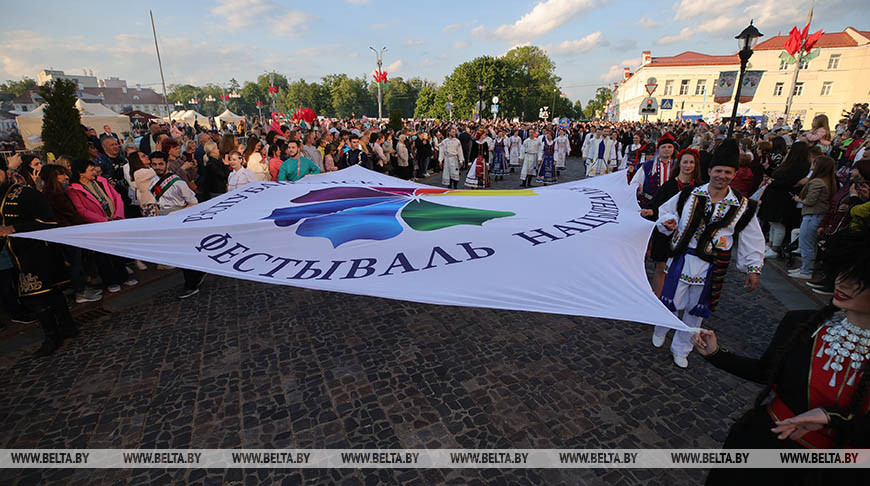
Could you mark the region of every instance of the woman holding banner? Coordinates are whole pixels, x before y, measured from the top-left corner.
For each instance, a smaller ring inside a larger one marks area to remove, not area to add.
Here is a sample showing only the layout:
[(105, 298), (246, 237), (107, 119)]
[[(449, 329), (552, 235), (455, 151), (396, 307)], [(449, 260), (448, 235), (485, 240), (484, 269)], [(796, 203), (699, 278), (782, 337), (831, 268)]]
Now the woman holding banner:
[[(691, 339), (695, 349), (713, 365), (742, 378), (766, 385), (755, 401), (755, 405), (731, 427), (723, 449), (848, 448), (870, 448), (870, 377), (870, 278), (870, 233), (866, 228), (860, 232), (844, 232), (832, 240), (824, 262), (825, 267), (837, 277), (834, 297), (828, 305), (816, 311), (788, 312), (780, 323), (767, 349), (759, 359), (744, 357), (720, 347), (716, 334), (710, 330), (702, 330)], [(808, 470), (786, 469), (712, 469), (706, 484), (739, 484), (747, 479), (750, 484), (866, 484), (866, 469), (816, 469)]]

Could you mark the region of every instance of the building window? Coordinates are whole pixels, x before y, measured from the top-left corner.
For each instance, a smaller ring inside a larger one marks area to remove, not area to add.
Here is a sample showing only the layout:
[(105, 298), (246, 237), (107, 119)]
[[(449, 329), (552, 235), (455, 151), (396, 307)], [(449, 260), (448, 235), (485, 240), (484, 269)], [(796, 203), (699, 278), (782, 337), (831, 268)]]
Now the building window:
[(781, 70), (787, 70), (789, 66), (789, 65), (786, 60), (781, 60), (779, 68)]
[(801, 70), (805, 70), (808, 69), (808, 62), (810, 61), (802, 61), (801, 64)]
[(673, 87), (674, 81), (672, 80), (666, 80), (664, 90), (664, 94), (665, 96), (672, 95), (673, 91)]
[(773, 93), (773, 96), (781, 96), (783, 91), (784, 83), (780, 82), (779, 82), (775, 84), (775, 85)]
[(822, 96), (826, 96), (830, 95), (832, 87), (833, 82), (823, 82), (823, 84), (820, 95)]
[(695, 95), (697, 96), (706, 94), (706, 80), (698, 80), (696, 86)]
[(685, 79), (681, 81), (681, 83), (679, 95), (684, 96), (688, 95), (689, 91), (689, 85), (690, 81), (686, 79)]
[(801, 96), (802, 94), (803, 82), (799, 82), (795, 84), (794, 91), (794, 96)]
[(840, 54), (832, 54), (829, 59), (828, 65), (827, 69), (838, 69), (840, 57)]

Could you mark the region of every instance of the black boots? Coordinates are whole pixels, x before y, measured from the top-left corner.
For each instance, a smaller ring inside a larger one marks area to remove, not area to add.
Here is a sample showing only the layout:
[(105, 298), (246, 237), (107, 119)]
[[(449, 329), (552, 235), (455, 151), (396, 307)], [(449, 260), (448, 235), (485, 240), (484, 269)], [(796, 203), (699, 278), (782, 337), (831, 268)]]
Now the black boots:
[[(48, 319), (40, 319), (41, 324), (44, 335), (44, 339), (40, 348), (36, 350), (33, 354), (34, 357), (43, 357), (51, 355), (59, 348), (62, 343), (62, 338), (57, 327), (56, 321), (53, 316), (48, 316)], [(42, 318), (47, 317), (44, 315), (39, 316)]]

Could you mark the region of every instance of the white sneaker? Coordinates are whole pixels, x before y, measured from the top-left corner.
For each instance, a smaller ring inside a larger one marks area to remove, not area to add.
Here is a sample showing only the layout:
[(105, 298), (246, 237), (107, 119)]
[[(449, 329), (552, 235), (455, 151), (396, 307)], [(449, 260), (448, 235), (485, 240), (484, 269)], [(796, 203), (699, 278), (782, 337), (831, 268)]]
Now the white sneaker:
[(108, 292), (112, 293), (116, 293), (120, 291), (121, 290), (121, 286), (119, 285), (108, 285), (107, 288)]
[(789, 270), (788, 269), (788, 274), (791, 275), (793, 275), (801, 272), (801, 271), (800, 267)]
[(805, 274), (799, 272), (795, 273), (793, 273), (788, 275), (792, 278), (804, 280), (811, 280), (812, 278), (812, 274)]
[(652, 339), (652, 343), (656, 348), (660, 348), (664, 344), (665, 338), (665, 336), (658, 336), (654, 334), (653, 333)]
[(135, 265), (138, 270), (143, 271), (147, 270), (148, 268), (146, 264), (139, 260), (135, 260)]
[(98, 301), (102, 299), (102, 293), (96, 293), (86, 290), (80, 293), (76, 293), (75, 298), (75, 302), (81, 304), (81, 303), (94, 302)]
[(688, 367), (688, 362), (687, 357), (677, 356), (678, 355), (673, 355), (673, 360), (675, 364), (679, 367), (684, 369)]
[(134, 274), (134, 270), (127, 266), (125, 266), (125, 269), (128, 275), (132, 275)]
[(766, 258), (775, 258), (778, 256), (778, 252), (768, 247), (765, 251), (764, 256)]
[(139, 282), (139, 281), (133, 278), (132, 278), (122, 283), (127, 286), (134, 286), (138, 284)]

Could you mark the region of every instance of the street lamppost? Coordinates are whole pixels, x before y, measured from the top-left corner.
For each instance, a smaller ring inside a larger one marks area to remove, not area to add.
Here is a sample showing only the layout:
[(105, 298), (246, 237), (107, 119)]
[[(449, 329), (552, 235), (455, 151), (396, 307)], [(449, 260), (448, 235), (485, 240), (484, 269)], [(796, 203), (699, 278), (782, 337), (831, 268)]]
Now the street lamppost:
[(482, 115), (483, 109), (483, 101), (482, 103), (483, 96), (483, 92), (486, 86), (482, 82), (478, 84), (479, 101), (478, 102), (478, 121), (481, 122), (483, 121)]
[[(376, 55), (376, 61), (378, 68), (379, 77), (382, 71), (383, 54), (387, 49), (386, 47), (382, 47), (380, 51), (375, 50), (371, 45), (370, 48)], [(378, 98), (378, 118), (381, 119), (383, 118), (382, 113), (382, 100), (381, 81), (377, 82)]]
[(763, 36), (751, 22), (749, 26), (743, 30), (740, 34), (735, 37), (738, 41), (740, 64), (740, 71), (735, 94), (734, 104), (728, 130), (728, 137), (733, 137), (734, 128), (736, 120), (741, 89), (746, 67), (759, 37)]

